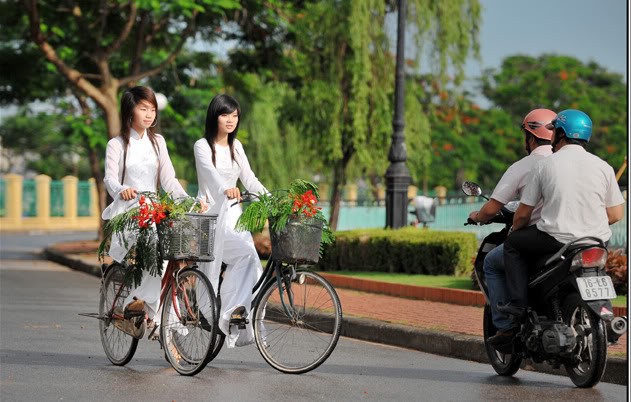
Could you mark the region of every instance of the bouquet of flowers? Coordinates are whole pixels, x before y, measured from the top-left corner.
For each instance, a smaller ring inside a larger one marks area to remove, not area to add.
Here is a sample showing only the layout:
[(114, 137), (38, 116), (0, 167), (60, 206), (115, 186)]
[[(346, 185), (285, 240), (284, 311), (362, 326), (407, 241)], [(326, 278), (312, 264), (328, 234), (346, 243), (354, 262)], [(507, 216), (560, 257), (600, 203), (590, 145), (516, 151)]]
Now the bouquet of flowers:
[[(142, 277), (142, 271), (146, 271), (155, 276), (162, 274), (162, 262), (164, 258), (162, 248), (158, 246), (158, 226), (165, 227), (173, 227), (175, 222), (184, 219), (184, 215), (194, 207), (195, 200), (191, 198), (180, 200), (175, 200), (168, 194), (142, 193), (139, 198), (138, 206), (116, 216), (104, 224), (104, 239), (99, 246), (99, 256), (103, 257), (110, 244), (112, 236), (119, 236), (129, 251), (125, 258), (130, 266), (130, 273), (135, 285), (139, 285)], [(136, 241), (131, 247), (129, 243)]]
[[(258, 232), (263, 229), (267, 220), (269, 219), (274, 256), (292, 262), (316, 262), (322, 246), (334, 242), (334, 236), (321, 210), (317, 205), (319, 195), (317, 186), (310, 182), (298, 179), (292, 182), (288, 190), (281, 190), (255, 196), (258, 200), (247, 207), (237, 222), (236, 229), (244, 231)], [(316, 256), (307, 249), (311, 244), (315, 244)]]

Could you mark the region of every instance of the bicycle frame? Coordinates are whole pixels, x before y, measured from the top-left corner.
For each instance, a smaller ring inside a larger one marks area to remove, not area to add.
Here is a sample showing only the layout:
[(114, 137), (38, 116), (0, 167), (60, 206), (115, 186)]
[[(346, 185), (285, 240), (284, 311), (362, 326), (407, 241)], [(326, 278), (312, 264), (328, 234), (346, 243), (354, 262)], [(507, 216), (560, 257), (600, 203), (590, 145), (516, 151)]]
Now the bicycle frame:
[[(275, 280), (277, 282), (282, 306), (288, 318), (293, 318), (294, 314), (290, 312), (290, 310), (285, 301), (283, 294), (283, 287), (282, 262), (274, 260), (273, 253), (267, 263), (262, 275), (252, 289), (252, 293), (256, 293), (260, 289), (266, 288), (269, 284)], [(287, 297), (289, 302), (289, 306), (294, 306), (293, 297), (290, 290), (290, 280), (285, 284), (287, 289)], [(263, 292), (259, 292), (251, 303), (251, 308), (254, 308), (259, 302)], [(291, 278), (295, 277), (295, 266), (291, 266)]]
[[(161, 307), (168, 296), (167, 294), (167, 290), (172, 283), (179, 283), (178, 276), (181, 270), (188, 267), (194, 268), (197, 265), (192, 265), (181, 268), (168, 263), (165, 274), (162, 279), (159, 306)], [(121, 291), (129, 284), (121, 283), (116, 295), (113, 300), (109, 310), (111, 313), (109, 317), (101, 317), (109, 323), (114, 319), (123, 319), (126, 317), (118, 314), (114, 314), (113, 312), (116, 306), (117, 302), (121, 297)], [(177, 302), (177, 288), (173, 285), (171, 288), (171, 295), (173, 307), (178, 320), (182, 320), (182, 316), (179, 305)], [(186, 292), (184, 292), (183, 295), (188, 316), (197, 319), (191, 307), (191, 303)], [(108, 271), (106, 270), (103, 274), (103, 279)], [(102, 278), (101, 286), (103, 286), (103, 280)], [(123, 266), (127, 265), (126, 261)]]
[[(170, 284), (179, 284), (179, 272), (187, 267), (194, 268), (198, 266), (194, 264), (183, 267), (178, 267), (174, 264), (168, 263), (165, 274), (162, 279), (160, 300), (159, 305), (161, 307), (168, 296), (167, 294), (166, 294)], [(176, 286), (171, 286), (171, 295), (173, 307), (178, 320), (182, 321), (182, 317), (177, 299), (177, 291)], [(191, 304), (187, 293), (183, 292), (184, 303), (189, 317), (197, 318), (191, 308)], [(183, 290), (185, 289), (181, 288), (179, 289)]]

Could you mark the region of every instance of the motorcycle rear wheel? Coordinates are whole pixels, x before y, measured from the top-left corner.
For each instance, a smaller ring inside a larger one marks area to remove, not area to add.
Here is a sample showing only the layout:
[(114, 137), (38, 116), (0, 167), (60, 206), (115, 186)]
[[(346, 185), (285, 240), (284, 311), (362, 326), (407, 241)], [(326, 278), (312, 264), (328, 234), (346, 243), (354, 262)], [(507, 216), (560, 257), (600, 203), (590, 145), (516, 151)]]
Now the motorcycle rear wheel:
[(492, 366), (496, 372), (498, 374), (502, 376), (513, 376), (519, 369), (523, 359), (519, 356), (515, 354), (507, 354), (497, 351), (493, 345), (489, 344), (487, 340), (497, 332), (497, 330), (493, 324), (490, 305), (486, 304), (484, 308), (483, 323), (484, 343), (486, 352)]
[(574, 293), (568, 296), (565, 301), (563, 307), (563, 315), (565, 323), (570, 326), (579, 334), (577, 337), (577, 345), (573, 352), (578, 355), (576, 361), (564, 365), (569, 377), (576, 386), (582, 388), (589, 388), (595, 386), (601, 379), (605, 370), (607, 355), (607, 347), (606, 332), (603, 320), (588, 307), (581, 298), (579, 294)]

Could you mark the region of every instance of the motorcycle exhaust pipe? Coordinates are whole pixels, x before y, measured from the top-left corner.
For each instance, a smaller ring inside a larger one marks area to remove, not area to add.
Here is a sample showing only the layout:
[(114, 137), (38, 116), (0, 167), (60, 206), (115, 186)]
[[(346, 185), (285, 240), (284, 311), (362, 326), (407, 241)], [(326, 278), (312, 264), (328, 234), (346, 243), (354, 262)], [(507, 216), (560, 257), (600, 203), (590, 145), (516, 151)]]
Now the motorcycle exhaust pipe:
[(616, 343), (620, 336), (626, 333), (628, 329), (628, 321), (626, 316), (621, 317), (616, 317), (607, 324), (607, 336), (609, 343)]

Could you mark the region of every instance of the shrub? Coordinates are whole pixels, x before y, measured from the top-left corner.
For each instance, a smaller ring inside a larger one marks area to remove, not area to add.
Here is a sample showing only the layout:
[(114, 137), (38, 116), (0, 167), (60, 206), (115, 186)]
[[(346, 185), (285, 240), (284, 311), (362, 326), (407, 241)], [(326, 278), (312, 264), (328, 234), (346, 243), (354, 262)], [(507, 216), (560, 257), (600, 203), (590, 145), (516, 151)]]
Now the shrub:
[(477, 249), (477, 241), (474, 234), (461, 232), (449, 232), (425, 230), (410, 227), (396, 230), (386, 229), (355, 230), (336, 233), (336, 243), (327, 247), (317, 268), (326, 271), (370, 271), (396, 273), (441, 275), (467, 275), (472, 269), (471, 261)]
[(624, 253), (625, 249), (619, 249), (609, 252), (607, 262), (605, 268), (606, 271), (611, 278), (615, 289), (618, 295), (628, 295), (628, 280), (627, 257)]

